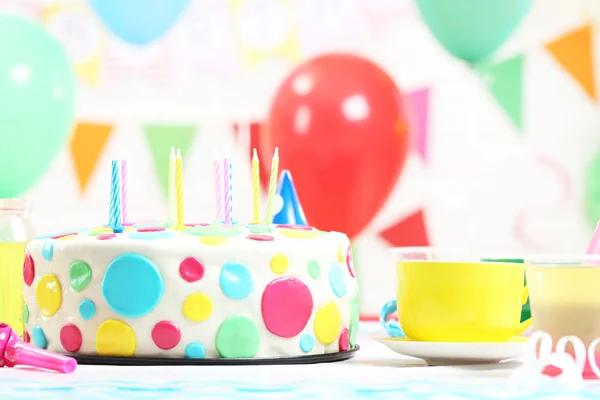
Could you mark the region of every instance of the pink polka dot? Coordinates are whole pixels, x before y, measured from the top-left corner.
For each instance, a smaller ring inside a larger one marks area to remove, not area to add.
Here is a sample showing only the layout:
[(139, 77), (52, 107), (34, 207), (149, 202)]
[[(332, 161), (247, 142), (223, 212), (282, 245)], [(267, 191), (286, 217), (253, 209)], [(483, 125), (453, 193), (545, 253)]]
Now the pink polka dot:
[(154, 327), (152, 331), (152, 338), (157, 347), (161, 349), (166, 350), (174, 348), (180, 341), (181, 337), (181, 333), (178, 326), (174, 323), (170, 321), (159, 321)]
[(80, 331), (78, 327), (72, 324), (67, 324), (62, 327), (60, 333), (60, 341), (64, 349), (69, 352), (76, 352), (80, 349), (82, 342), (82, 336)]
[(349, 333), (348, 329), (344, 328), (341, 333), (339, 339), (339, 351), (347, 351), (349, 348)]
[(107, 240), (112, 239), (116, 237), (116, 234), (112, 233), (109, 233), (105, 234), (101, 234), (97, 236), (97, 239), (100, 240)]
[(23, 341), (26, 343), (30, 343), (31, 340), (30, 335), (26, 329), (23, 334)]
[(180, 263), (179, 272), (182, 278), (188, 282), (194, 282), (199, 280), (203, 278), (205, 270), (204, 265), (197, 259), (192, 257), (188, 257)]
[(164, 231), (165, 229), (164, 227), (154, 226), (149, 226), (147, 227), (143, 227), (137, 228), (137, 231), (140, 232), (153, 232)]
[(274, 240), (274, 236), (255, 234), (251, 234), (247, 236), (247, 239), (259, 241), (272, 241)]
[(349, 246), (347, 252), (346, 259), (346, 263), (350, 274), (353, 278), (357, 277), (355, 275), (353, 261), (353, 256), (351, 246)]
[(56, 235), (51, 237), (51, 239), (57, 239), (68, 236), (75, 235), (78, 233), (76, 232), (72, 232), (68, 233), (65, 233)]
[(35, 264), (33, 259), (30, 254), (27, 254), (24, 261), (23, 268), (23, 274), (24, 282), (28, 285), (26, 286), (31, 286), (32, 283), (34, 279), (35, 273)]
[(313, 230), (316, 228), (309, 226), (302, 225), (286, 224), (280, 224), (275, 227), (280, 228), (289, 229), (302, 230)]
[(268, 284), (263, 293), (262, 298), (262, 314), (265, 325), (270, 332), (278, 336), (286, 338), (290, 338), (295, 336), (303, 330), (311, 316), (313, 308), (313, 299), (310, 291), (304, 283), (297, 279), (289, 277), (283, 277), (274, 280)]

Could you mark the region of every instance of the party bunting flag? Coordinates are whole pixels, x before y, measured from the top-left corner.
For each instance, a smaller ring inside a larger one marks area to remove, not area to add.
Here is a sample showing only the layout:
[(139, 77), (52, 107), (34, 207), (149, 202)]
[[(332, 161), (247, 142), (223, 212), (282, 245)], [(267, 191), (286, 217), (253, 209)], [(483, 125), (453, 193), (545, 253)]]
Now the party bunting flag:
[(78, 179), (81, 192), (84, 193), (98, 161), (113, 130), (113, 125), (87, 123), (78, 123), (76, 127), (70, 143), (71, 154)]
[(478, 68), (485, 82), (497, 102), (519, 130), (523, 130), (522, 115), (523, 77), (524, 55), (519, 55), (512, 58), (493, 64)]
[(155, 125), (146, 125), (144, 129), (155, 165), (156, 171), (161, 186), (166, 199), (168, 194), (168, 176), (169, 158), (170, 150), (172, 146), (181, 150), (182, 157), (185, 158), (186, 154), (196, 135), (197, 131), (196, 127), (192, 125), (167, 125), (157, 124)]
[(416, 91), (409, 94), (409, 98), (412, 105), (412, 110), (416, 127), (413, 130), (413, 148), (420, 156), (424, 162), (428, 161), (427, 155), (428, 139), (429, 102), (429, 88), (425, 88)]
[(426, 225), (425, 226), (424, 211), (419, 209), (418, 211), (379, 233), (379, 236), (389, 243), (390, 245), (395, 247), (402, 246), (428, 246), (429, 242)]
[(592, 48), (592, 27), (588, 25), (570, 32), (564, 36), (550, 43), (546, 44), (546, 48), (563, 68), (578, 82), (585, 91), (593, 100), (597, 100), (596, 93), (595, 79)]

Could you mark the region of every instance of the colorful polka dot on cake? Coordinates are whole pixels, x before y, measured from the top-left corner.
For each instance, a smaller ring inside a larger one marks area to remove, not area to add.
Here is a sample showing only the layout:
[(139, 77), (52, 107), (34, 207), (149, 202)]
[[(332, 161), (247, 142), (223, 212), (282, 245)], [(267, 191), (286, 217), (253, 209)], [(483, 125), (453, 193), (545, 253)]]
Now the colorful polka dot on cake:
[(25, 302), (23, 309), (23, 313), (22, 318), (24, 323), (27, 324), (29, 321), (30, 314), (28, 305)]
[(287, 256), (283, 254), (277, 254), (272, 258), (270, 263), (270, 267), (273, 272), (277, 274), (283, 274), (288, 268), (289, 262)]
[(320, 235), (319, 231), (315, 230), (303, 230), (291, 229), (287, 228), (289, 229), (282, 229), (281, 228), (280, 233), (291, 238), (303, 239), (304, 238), (315, 238), (319, 236), (321, 236)]
[(205, 320), (209, 318), (211, 314), (213, 309), (213, 305), (211, 300), (209, 296), (203, 293), (193, 293), (187, 297), (183, 305), (182, 311), (185, 317), (190, 320), (196, 322), (200, 322)]
[(69, 232), (57, 234), (53, 236), (49, 237), (52, 239), (60, 239), (66, 237), (75, 236), (79, 234), (76, 232), (69, 231)]
[(69, 278), (71, 287), (77, 292), (80, 292), (86, 288), (90, 281), (92, 276), (92, 271), (89, 265), (84, 261), (79, 260), (71, 264), (69, 271)]
[(199, 236), (212, 236), (228, 238), (240, 236), (244, 233), (242, 230), (236, 227), (230, 226), (223, 226), (215, 224), (205, 226), (197, 226), (184, 229), (183, 232), (187, 234)]
[(236, 261), (226, 263), (222, 266), (219, 280), (221, 289), (226, 296), (233, 299), (243, 299), (250, 295), (254, 288), (254, 282), (251, 273), (243, 263)]
[(290, 338), (296, 336), (304, 329), (310, 318), (313, 310), (313, 300), (312, 295), (308, 287), (301, 281), (295, 278), (287, 277), (283, 277), (274, 280), (268, 284), (263, 293), (261, 304), (261, 309), (264, 323), (267, 329), (275, 335), (286, 338)]
[(106, 268), (101, 288), (103, 297), (113, 311), (125, 317), (133, 318), (140, 317), (149, 313), (156, 307), (163, 295), (164, 285), (162, 277), (157, 267), (148, 259), (140, 254), (128, 253), (116, 257)]
[(315, 259), (311, 259), (307, 264), (307, 269), (309, 274), (311, 278), (316, 279), (318, 279), (320, 275), (320, 267), (318, 261)]
[(133, 231), (127, 234), (127, 237), (131, 239), (148, 240), (171, 239), (175, 237), (174, 233), (165, 230), (159, 231)]
[(269, 235), (255, 234), (251, 234), (247, 236), (247, 239), (258, 241), (267, 242), (273, 241), (274, 239), (274, 237)]
[(343, 245), (341, 243), (338, 247), (338, 260), (340, 263), (344, 263), (346, 260), (346, 247)]
[(60, 307), (62, 302), (62, 288), (60, 283), (54, 274), (48, 274), (43, 276), (37, 284), (36, 289), (36, 298), (39, 310), (44, 317), (49, 318), (56, 314)]
[(72, 324), (66, 324), (61, 328), (59, 337), (61, 344), (66, 351), (71, 352), (76, 352), (80, 349), (82, 342), (82, 336), (81, 332), (78, 327)]
[(137, 228), (137, 232), (158, 232), (165, 231), (165, 229), (164, 227), (156, 226), (144, 226), (146, 227), (141, 227)]
[(37, 325), (33, 328), (32, 333), (32, 340), (34, 345), (39, 348), (46, 349), (47, 347), (47, 339), (45, 334), (43, 330), (40, 326)]
[(170, 321), (159, 321), (154, 327), (151, 334), (152, 338), (154, 342), (157, 347), (164, 350), (168, 350), (173, 348), (179, 344), (181, 337), (181, 333), (179, 328), (174, 322)]
[(229, 240), (225, 237), (213, 236), (202, 236), (198, 238), (199, 242), (207, 245), (216, 246), (227, 244)]
[(35, 264), (33, 259), (31, 255), (30, 254), (26, 254), (24, 261), (23, 268), (23, 275), (24, 281), (27, 286), (31, 286), (33, 282), (35, 275)]
[(134, 356), (136, 348), (136, 337), (135, 333), (131, 327), (122, 321), (109, 319), (103, 322), (99, 327), (96, 334), (96, 350), (99, 356), (116, 356), (129, 357)]
[(359, 315), (360, 311), (359, 304), (359, 294), (357, 290), (352, 298), (351, 305), (351, 314), (349, 334), (349, 343), (352, 348), (355, 346), (357, 339), (359, 327)]
[(344, 281), (343, 276), (341, 264), (335, 262), (331, 264), (329, 271), (329, 278), (331, 287), (333, 291), (337, 297), (343, 297), (347, 291), (347, 287)]
[(179, 269), (180, 276), (187, 282), (195, 282), (203, 278), (205, 271), (203, 263), (197, 259), (193, 257), (188, 257), (183, 260), (180, 264)]
[(342, 322), (341, 315), (337, 306), (334, 302), (331, 302), (317, 311), (314, 321), (314, 327), (315, 335), (320, 342), (327, 345), (332, 343), (337, 339), (340, 332)]
[(356, 278), (355, 271), (354, 273), (353, 255), (351, 246), (348, 246), (347, 250), (346, 263), (349, 273), (350, 274), (352, 278)]
[(290, 229), (295, 230), (305, 230), (310, 231), (315, 230), (315, 228), (310, 226), (305, 225), (285, 224), (279, 224), (275, 226), (278, 228)]
[(53, 255), (53, 251), (54, 247), (53, 243), (49, 242), (47, 243), (45, 243), (42, 247), (42, 255), (45, 260), (50, 261), (52, 260)]
[(348, 329), (344, 328), (341, 333), (338, 342), (339, 351), (347, 351), (349, 348), (349, 333)]
[(197, 342), (192, 342), (186, 346), (185, 352), (185, 356), (186, 358), (195, 359), (203, 359), (205, 356), (205, 349), (204, 347), (201, 343)]
[(91, 300), (87, 299), (85, 299), (81, 301), (81, 302), (78, 309), (80, 316), (85, 320), (89, 320), (93, 318), (96, 312), (96, 307), (95, 303)]
[(305, 334), (301, 336), (300, 341), (300, 346), (301, 350), (305, 353), (311, 352), (314, 346), (314, 339), (312, 335), (308, 334)]
[(247, 228), (251, 233), (256, 234), (264, 234), (273, 232), (273, 228), (269, 226), (259, 225), (248, 225)]
[(215, 342), (217, 350), (221, 357), (226, 358), (251, 358), (255, 356), (258, 350), (260, 343), (260, 334), (254, 322), (248, 318), (243, 316), (230, 316), (220, 326), (217, 332)]
[(116, 234), (112, 233), (106, 233), (102, 234), (99, 234), (97, 237), (98, 240), (108, 240), (116, 238)]

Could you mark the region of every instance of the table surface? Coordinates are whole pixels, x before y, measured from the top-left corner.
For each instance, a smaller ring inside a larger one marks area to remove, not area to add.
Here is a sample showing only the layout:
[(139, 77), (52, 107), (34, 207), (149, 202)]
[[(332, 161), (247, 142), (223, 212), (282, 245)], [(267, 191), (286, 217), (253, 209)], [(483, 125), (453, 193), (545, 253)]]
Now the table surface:
[[(62, 399), (69, 397), (85, 399), (136, 398), (190, 399), (194, 398), (254, 398), (258, 399), (319, 398), (389, 398), (441, 400), (460, 399), (596, 399), (600, 397), (600, 382), (588, 382), (577, 388), (569, 387), (557, 380), (538, 381), (538, 378), (525, 378), (527, 374), (521, 363), (509, 362), (503, 364), (443, 367), (429, 367), (421, 360), (399, 355), (389, 350), (375, 339), (386, 336), (375, 324), (363, 324), (359, 338), (360, 349), (352, 359), (342, 362), (326, 364), (275, 366), (221, 366), (207, 367), (185, 366), (117, 367), (79, 365), (75, 373), (69, 375), (45, 372), (24, 368), (0, 369), (0, 396), (7, 399)], [(524, 379), (530, 384), (529, 388), (523, 386)]]

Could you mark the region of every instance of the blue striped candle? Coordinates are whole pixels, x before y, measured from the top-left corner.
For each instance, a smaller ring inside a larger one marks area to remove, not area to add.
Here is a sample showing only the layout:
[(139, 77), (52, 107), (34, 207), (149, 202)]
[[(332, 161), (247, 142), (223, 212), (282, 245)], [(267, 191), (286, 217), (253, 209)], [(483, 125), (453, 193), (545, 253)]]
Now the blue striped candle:
[(109, 225), (112, 228), (118, 228), (122, 226), (121, 213), (121, 186), (120, 182), (121, 178), (120, 173), (120, 164), (119, 160), (112, 160), (111, 179), (111, 191), (110, 202)]

